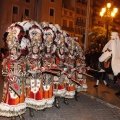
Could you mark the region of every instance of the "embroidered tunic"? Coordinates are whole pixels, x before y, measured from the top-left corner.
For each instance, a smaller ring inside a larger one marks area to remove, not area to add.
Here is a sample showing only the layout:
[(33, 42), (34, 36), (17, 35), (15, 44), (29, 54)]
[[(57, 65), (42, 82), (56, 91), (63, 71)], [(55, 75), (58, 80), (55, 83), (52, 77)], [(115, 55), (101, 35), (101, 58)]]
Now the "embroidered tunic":
[[(33, 108), (33, 109), (37, 110), (41, 110), (45, 108), (45, 102), (46, 102), (44, 98), (43, 91), (43, 86), (42, 82), (43, 78), (40, 68), (41, 68), (41, 60), (37, 55), (37, 57), (35, 56), (31, 56), (33, 57), (29, 57), (27, 60), (27, 67), (28, 65), (27, 70), (28, 76), (26, 82), (26, 99), (27, 107)], [(32, 73), (32, 72), (29, 71), (34, 71), (34, 70), (36, 71)]]
[[(10, 59), (10, 57), (6, 57), (8, 58), (5, 58), (2, 64), (3, 66), (2, 70), (2, 74), (4, 77), (4, 81), (3, 94), (2, 101), (0, 105), (0, 116), (4, 116), (8, 117), (17, 116), (22, 114), (25, 113), (26, 109), (25, 98), (24, 84), (25, 78), (24, 79), (26, 72), (25, 73), (26, 69), (25, 71), (26, 67), (26, 64), (24, 58), (17, 59), (13, 60)], [(17, 76), (18, 73), (21, 76)], [(7, 74), (12, 74), (10, 75)]]

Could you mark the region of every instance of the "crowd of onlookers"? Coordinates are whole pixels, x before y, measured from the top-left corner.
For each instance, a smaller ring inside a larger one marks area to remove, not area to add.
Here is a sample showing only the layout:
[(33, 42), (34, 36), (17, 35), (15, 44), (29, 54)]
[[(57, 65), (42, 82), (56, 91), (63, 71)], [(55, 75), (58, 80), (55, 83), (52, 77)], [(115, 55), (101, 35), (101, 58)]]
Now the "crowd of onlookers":
[(89, 66), (94, 69), (98, 69), (98, 58), (100, 57), (101, 53), (97, 48), (96, 49), (92, 49), (88, 51), (87, 50), (85, 57), (86, 55), (86, 65)]

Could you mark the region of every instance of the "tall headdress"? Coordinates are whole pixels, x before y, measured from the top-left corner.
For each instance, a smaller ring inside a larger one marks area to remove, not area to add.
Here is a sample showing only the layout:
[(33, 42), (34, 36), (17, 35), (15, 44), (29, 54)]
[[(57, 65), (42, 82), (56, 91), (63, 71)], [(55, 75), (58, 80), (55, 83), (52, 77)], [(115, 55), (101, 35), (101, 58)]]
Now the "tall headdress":
[(24, 35), (24, 32), (23, 27), (17, 24), (13, 24), (15, 25), (9, 27), (9, 32), (7, 36), (7, 40), (6, 41), (8, 45), (9, 50), (10, 49), (15, 46), (16, 47), (20, 49), (21, 49), (21, 48), (20, 44), (22, 39)]
[(75, 50), (75, 42), (73, 38), (71, 37), (70, 36), (67, 42), (69, 50), (71, 50), (69, 49)]
[(43, 30), (43, 37), (45, 46), (49, 46), (53, 43), (55, 38), (55, 34), (51, 27), (47, 26), (48, 27), (44, 27)]
[(29, 28), (28, 33), (28, 38), (30, 39), (31, 45), (32, 46), (37, 45), (39, 47), (40, 46), (42, 42), (43, 36), (42, 29), (41, 31), (40, 27), (35, 24), (33, 25), (31, 25), (33, 26)]
[(63, 40), (64, 36), (63, 35), (63, 31), (61, 30), (59, 25), (54, 26), (57, 28), (56, 33), (55, 31), (56, 35), (55, 41), (57, 44), (61, 44), (59, 43), (63, 41), (60, 40)]

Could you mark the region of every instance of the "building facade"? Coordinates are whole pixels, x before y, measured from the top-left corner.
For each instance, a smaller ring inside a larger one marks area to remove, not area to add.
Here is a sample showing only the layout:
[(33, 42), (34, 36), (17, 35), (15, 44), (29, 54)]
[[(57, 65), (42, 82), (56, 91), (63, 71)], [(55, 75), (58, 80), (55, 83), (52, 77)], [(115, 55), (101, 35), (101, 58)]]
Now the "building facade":
[(0, 20), (0, 41), (2, 44), (0, 44), (0, 48), (1, 48), (3, 44), (3, 40), (2, 41), (3, 35), (4, 33), (8, 26), (9, 26), (13, 23), (17, 21), (21, 21), (25, 18), (36, 19), (36, 17), (34, 13), (35, 9), (35, 6), (36, 0), (6, 0), (8, 1), (4, 0), (0, 0), (0, 18), (3, 18), (1, 19)]
[[(107, 1), (105, 0), (90, 0), (90, 6), (87, 5), (88, 1), (88, 0), (7, 0), (0, 0), (0, 18), (3, 18), (1, 19), (0, 20), (0, 43), (2, 43), (2, 41), (3, 35), (7, 27), (14, 22), (19, 21), (21, 21), (26, 18), (32, 19), (38, 22), (39, 23), (44, 21), (55, 24), (58, 24), (62, 27), (60, 28), (66, 31), (72, 36), (78, 37), (78, 41), (81, 44), (83, 44), (82, 38), (86, 31), (87, 28), (88, 30), (88, 34), (94, 26), (101, 26), (105, 27), (105, 23), (104, 22), (101, 18), (99, 14), (101, 9)], [(114, 28), (120, 29), (119, 27), (120, 21), (118, 16), (120, 15), (120, 13), (119, 13), (112, 22), (111, 27), (116, 27)], [(120, 1), (118, 0), (114, 0), (111, 2), (119, 8), (120, 4), (119, 5)], [(88, 6), (89, 8), (89, 15), (87, 14), (88, 12), (87, 13)], [(86, 23), (90, 23), (89, 24), (86, 28)], [(0, 48), (4, 45), (0, 44)]]
[(87, 4), (87, 0), (63, 0), (63, 5), (62, 14), (63, 12), (62, 16), (63, 14), (62, 19), (62, 25), (65, 30), (66, 27), (66, 29), (69, 33), (70, 34), (73, 36), (74, 36), (78, 38), (78, 42), (82, 45), (82, 38), (85, 32), (86, 26), (86, 20)]
[(37, 7), (37, 21), (40, 22), (44, 21), (54, 24), (59, 24), (61, 27), (61, 23), (62, 11), (61, 13), (62, 9), (62, 0), (38, 0)]
[(70, 36), (75, 36), (75, 29), (74, 31), (75, 25), (74, 23), (75, 19), (75, 11), (74, 10), (62, 7), (62, 15), (61, 24), (61, 28), (67, 32), (67, 34), (68, 32)]

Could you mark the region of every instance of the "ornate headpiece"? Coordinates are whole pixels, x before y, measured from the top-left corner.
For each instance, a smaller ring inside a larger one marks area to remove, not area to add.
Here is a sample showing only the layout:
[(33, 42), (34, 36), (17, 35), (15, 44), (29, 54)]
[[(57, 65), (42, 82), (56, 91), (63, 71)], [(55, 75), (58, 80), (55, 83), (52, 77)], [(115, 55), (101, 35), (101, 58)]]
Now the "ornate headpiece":
[(57, 25), (58, 29), (57, 27), (56, 35), (55, 42), (57, 42), (57, 44), (61, 44), (62, 43), (60, 42), (65, 43), (65, 39), (66, 35), (64, 33), (65, 31), (60, 29), (60, 26)]
[(51, 35), (53, 39), (55, 35), (54, 34), (53, 30), (49, 27), (45, 27), (44, 29), (43, 27), (44, 33), (44, 34), (43, 38), (46, 39), (47, 35)]
[(71, 37), (69, 37), (69, 41), (67, 41), (68, 46), (69, 50), (75, 50), (75, 46), (76, 48), (75, 43), (75, 42), (73, 38)]
[(49, 25), (49, 23), (44, 21), (45, 22), (41, 22), (40, 25), (42, 28), (48, 27)]
[(15, 24), (11, 26), (10, 25), (8, 32), (9, 32), (7, 36), (7, 40), (6, 41), (8, 45), (8, 48), (11, 49), (12, 47), (16, 47), (20, 49), (21, 49), (20, 44), (22, 39), (24, 35), (24, 31), (22, 27), (23, 26), (17, 25), (19, 24)]
[(38, 45), (36, 46), (40, 46), (42, 42), (42, 35), (43, 37), (42, 31), (37, 25), (33, 25), (28, 31), (28, 38), (29, 38), (31, 42), (31, 46)]
[(49, 43), (49, 44), (53, 43), (55, 37), (55, 33), (54, 32), (51, 28), (52, 27), (45, 27), (44, 29), (43, 27), (43, 32), (44, 44)]

